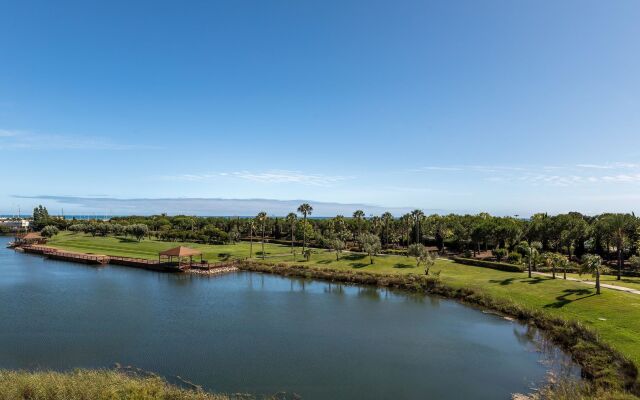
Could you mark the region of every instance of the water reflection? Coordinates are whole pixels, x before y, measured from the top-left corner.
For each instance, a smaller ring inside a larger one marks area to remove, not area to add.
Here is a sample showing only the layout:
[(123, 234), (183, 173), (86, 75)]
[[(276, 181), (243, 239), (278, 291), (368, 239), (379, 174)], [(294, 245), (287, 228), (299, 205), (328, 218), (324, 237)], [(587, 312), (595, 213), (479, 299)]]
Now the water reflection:
[(550, 369), (562, 372), (562, 365), (546, 362), (564, 356), (533, 329), (449, 300), (382, 288), (242, 272), (213, 276), (163, 274), (112, 265), (101, 269), (17, 254), (0, 248), (0, 368), (43, 368), (60, 369), (110, 367), (116, 362), (169, 377), (179, 376), (208, 390), (259, 394), (298, 393), (305, 399), (411, 399), (428, 397), (440, 399), (485, 399), (508, 398), (511, 392), (526, 392), (534, 384), (541, 383)]

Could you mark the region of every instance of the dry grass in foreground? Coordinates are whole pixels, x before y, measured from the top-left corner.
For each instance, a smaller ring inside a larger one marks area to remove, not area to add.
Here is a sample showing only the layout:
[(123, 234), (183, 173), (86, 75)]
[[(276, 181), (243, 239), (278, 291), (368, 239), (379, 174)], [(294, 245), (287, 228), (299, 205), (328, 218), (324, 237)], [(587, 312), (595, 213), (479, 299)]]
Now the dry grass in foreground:
[(171, 385), (158, 377), (132, 377), (117, 371), (103, 370), (78, 370), (66, 373), (54, 372), (32, 372), (0, 370), (0, 400), (14, 400), (18, 399), (33, 400), (118, 400), (122, 399), (133, 400), (230, 400), (229, 396), (182, 389)]

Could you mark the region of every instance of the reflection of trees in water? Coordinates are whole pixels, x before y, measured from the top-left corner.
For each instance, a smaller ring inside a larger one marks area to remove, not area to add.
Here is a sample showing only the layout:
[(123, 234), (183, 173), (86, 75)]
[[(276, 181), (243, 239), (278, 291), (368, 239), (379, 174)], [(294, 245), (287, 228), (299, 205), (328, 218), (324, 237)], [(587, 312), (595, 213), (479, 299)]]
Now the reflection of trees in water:
[(368, 298), (369, 299), (376, 300), (380, 300), (380, 293), (377, 287), (358, 286), (358, 291), (357, 293), (358, 297)]
[(344, 295), (345, 293), (344, 289), (344, 285), (339, 283), (328, 283), (324, 288), (324, 292), (326, 293)]
[(540, 356), (539, 362), (549, 369), (549, 379), (553, 379), (558, 377), (565, 378), (576, 378), (581, 375), (581, 368), (573, 362), (570, 356), (566, 354), (556, 345), (552, 341), (546, 334), (535, 326), (530, 324), (526, 325), (515, 323), (513, 332), (518, 342), (527, 349), (538, 352)]

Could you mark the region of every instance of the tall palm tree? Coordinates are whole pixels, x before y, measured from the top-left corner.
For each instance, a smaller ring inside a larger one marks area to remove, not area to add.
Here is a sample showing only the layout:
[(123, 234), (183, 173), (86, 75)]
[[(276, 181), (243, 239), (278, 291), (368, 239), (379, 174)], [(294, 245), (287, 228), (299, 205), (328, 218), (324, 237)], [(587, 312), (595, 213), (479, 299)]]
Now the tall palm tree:
[(303, 254), (304, 254), (306, 246), (306, 228), (307, 216), (312, 214), (313, 209), (312, 206), (307, 203), (304, 203), (298, 207), (297, 212), (302, 214), (303, 216)]
[(393, 221), (393, 216), (390, 212), (386, 212), (382, 214), (381, 218), (384, 224), (385, 240), (385, 244), (388, 245), (389, 243), (389, 232), (390, 226)]
[(424, 215), (423, 211), (417, 209), (411, 212), (412, 219), (413, 218), (416, 229), (415, 233), (416, 235), (415, 241), (416, 243), (420, 243), (420, 223)]
[(628, 234), (635, 222), (635, 218), (629, 214), (610, 214), (607, 218), (607, 225), (609, 232), (615, 241), (617, 250), (617, 261), (618, 267), (617, 276), (617, 280), (621, 280), (621, 275), (623, 264), (623, 249), (624, 243), (628, 236)]
[(294, 213), (290, 213), (286, 216), (286, 220), (289, 225), (290, 229), (291, 239), (291, 248), (292, 254), (294, 251), (294, 239), (295, 225), (297, 221), (297, 215)]
[(602, 258), (597, 255), (587, 254), (583, 257), (580, 272), (580, 274), (585, 273), (591, 273), (596, 279), (596, 293), (600, 295), (600, 274), (603, 272), (604, 268), (602, 264)]
[(261, 242), (262, 258), (264, 261), (265, 257), (264, 243), (265, 241), (265, 230), (266, 226), (267, 216), (266, 212), (262, 211), (263, 212), (259, 212), (255, 219), (260, 223), (261, 227), (262, 238)]
[[(405, 230), (406, 234), (406, 245), (407, 249), (409, 248), (410, 240), (410, 233), (412, 226), (412, 218), (411, 214), (406, 213), (408, 214), (404, 214), (401, 218), (402, 224)], [(408, 253), (407, 256), (408, 258)]]
[(364, 211), (360, 210), (356, 210), (353, 214), (353, 218), (356, 220), (357, 226), (357, 236), (359, 236), (362, 234), (361, 227), (362, 220), (363, 220), (365, 215)]
[(249, 258), (252, 258), (252, 249), (253, 239), (254, 223), (253, 219), (250, 219), (249, 222), (249, 227), (250, 245), (250, 253)]

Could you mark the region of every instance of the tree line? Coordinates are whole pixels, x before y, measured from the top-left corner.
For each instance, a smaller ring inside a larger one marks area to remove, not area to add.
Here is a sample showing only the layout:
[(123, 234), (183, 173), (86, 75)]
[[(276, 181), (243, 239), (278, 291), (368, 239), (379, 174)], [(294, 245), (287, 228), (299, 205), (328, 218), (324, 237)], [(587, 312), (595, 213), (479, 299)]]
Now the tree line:
[[(418, 209), (395, 218), (390, 212), (367, 216), (361, 209), (348, 216), (340, 215), (329, 218), (313, 218), (313, 206), (305, 203), (284, 217), (271, 217), (264, 211), (253, 217), (201, 217), (181, 215), (175, 216), (165, 215), (113, 217), (109, 222), (95, 221), (48, 220), (61, 229), (70, 229), (96, 235), (130, 235), (139, 239), (149, 235), (165, 241), (191, 241), (207, 243), (234, 243), (240, 240), (261, 240), (303, 247), (303, 254), (308, 246), (328, 248), (336, 251), (337, 258), (342, 250), (360, 250), (372, 254), (380, 252), (406, 254), (413, 244), (428, 245), (441, 254), (450, 253), (462, 254), (468, 257), (489, 256), (499, 261), (508, 261), (514, 263), (531, 262), (533, 250), (540, 255), (550, 253), (563, 255), (568, 262), (580, 260), (586, 253), (598, 255), (605, 260), (616, 264), (618, 271), (640, 267), (638, 252), (640, 248), (640, 220), (632, 213), (607, 213), (591, 216), (576, 212), (554, 215), (539, 213), (527, 218), (493, 216), (487, 213), (471, 214), (427, 215)], [(533, 260), (534, 264), (549, 265), (554, 264), (539, 257)], [(38, 208), (40, 220), (47, 210)]]

